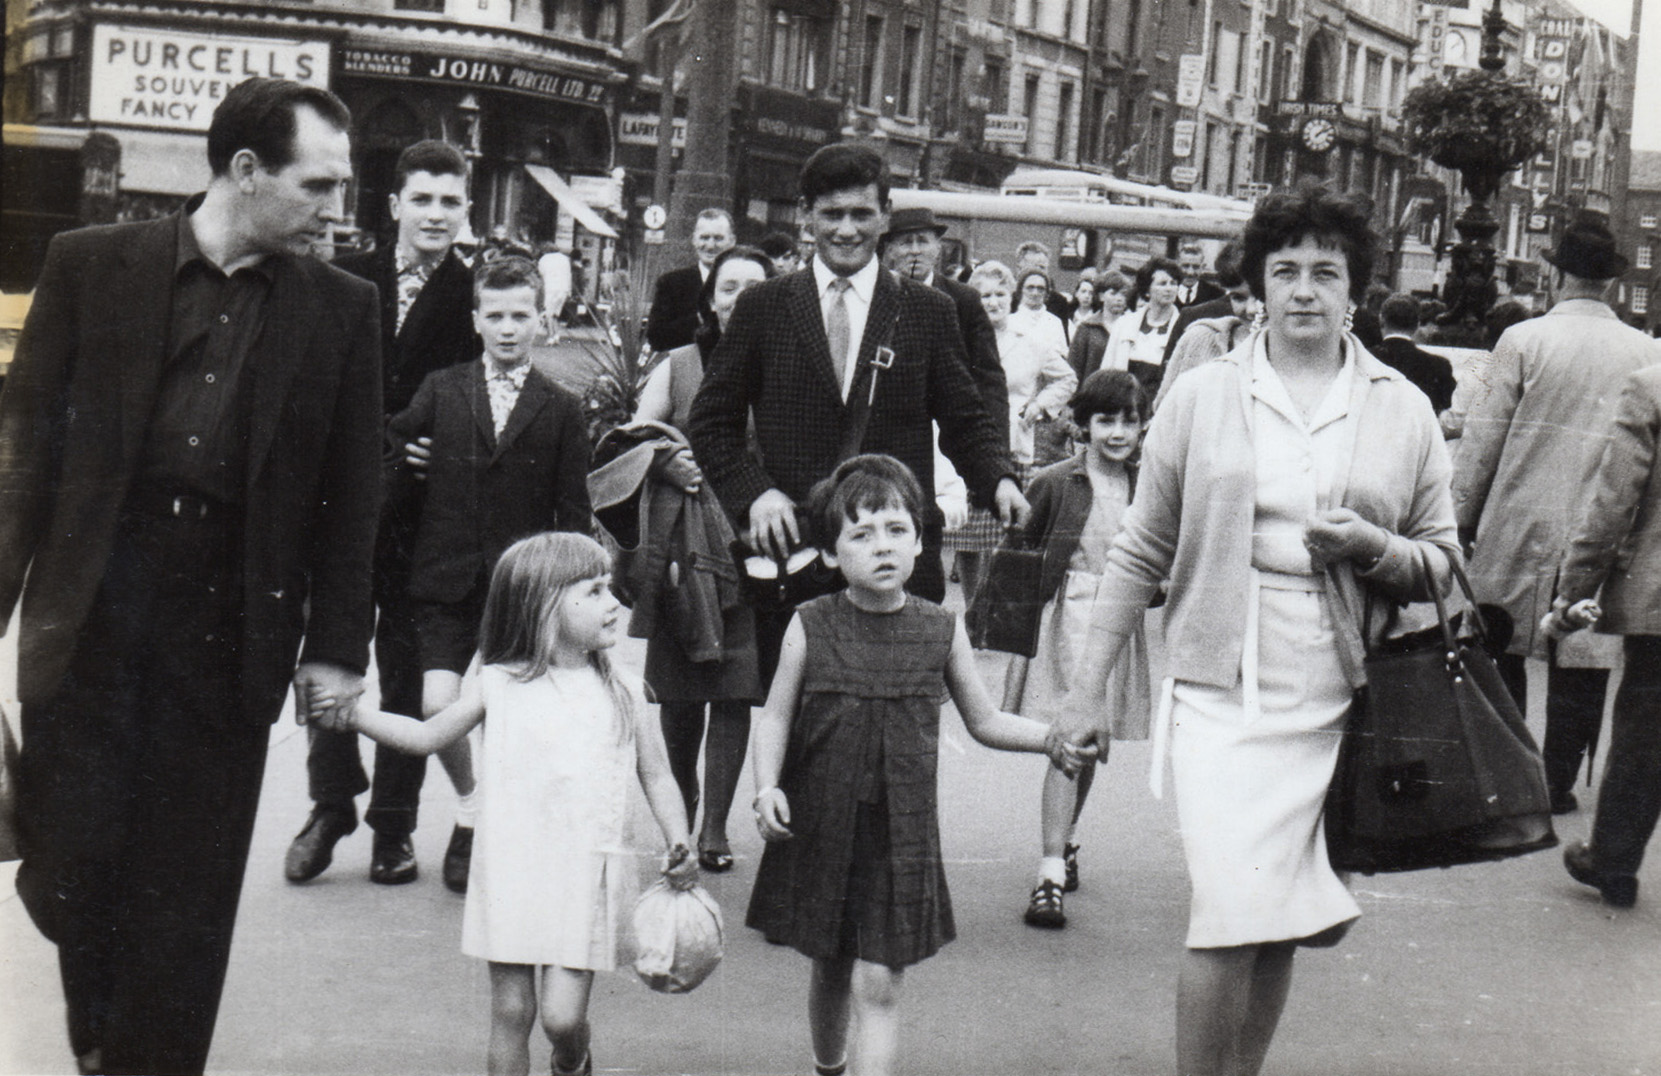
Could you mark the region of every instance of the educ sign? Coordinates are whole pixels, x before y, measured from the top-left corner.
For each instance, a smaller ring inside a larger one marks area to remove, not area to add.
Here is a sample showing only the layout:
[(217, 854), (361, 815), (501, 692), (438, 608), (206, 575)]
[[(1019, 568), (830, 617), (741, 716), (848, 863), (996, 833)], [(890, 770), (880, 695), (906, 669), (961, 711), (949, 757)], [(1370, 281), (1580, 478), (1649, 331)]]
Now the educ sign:
[(231, 88), (251, 77), (285, 78), (326, 88), (330, 66), (330, 47), (328, 42), (202, 34), (101, 24), (94, 27), (91, 84), (88, 118), (94, 122), (189, 131), (207, 131), (214, 110)]

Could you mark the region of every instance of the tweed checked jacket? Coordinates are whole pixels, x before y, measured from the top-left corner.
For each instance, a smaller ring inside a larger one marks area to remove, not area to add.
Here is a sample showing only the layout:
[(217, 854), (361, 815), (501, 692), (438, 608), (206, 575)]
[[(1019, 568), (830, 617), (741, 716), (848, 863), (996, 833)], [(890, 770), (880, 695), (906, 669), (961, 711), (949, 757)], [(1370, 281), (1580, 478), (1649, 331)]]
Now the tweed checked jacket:
[[(852, 410), (843, 400), (829, 350), (813, 271), (805, 269), (754, 286), (743, 294), (711, 359), (692, 409), (689, 433), (696, 457), (724, 507), (740, 526), (747, 526), (751, 502), (773, 487), (801, 504), (814, 483), (834, 470)], [(1007, 442), (971, 377), (953, 303), (945, 294), (918, 282), (878, 273), (849, 400), (871, 393), (872, 361), (884, 344), (894, 352), (892, 367), (878, 372), (875, 396), (860, 451), (891, 454), (911, 468), (928, 494), (933, 491), (933, 422), (939, 423), (941, 448), (963, 477), (977, 505), (990, 505), (1000, 478), (1014, 475)], [(926, 523), (942, 522), (932, 497), (925, 497)], [(747, 423), (754, 414), (755, 453), (747, 440)]]

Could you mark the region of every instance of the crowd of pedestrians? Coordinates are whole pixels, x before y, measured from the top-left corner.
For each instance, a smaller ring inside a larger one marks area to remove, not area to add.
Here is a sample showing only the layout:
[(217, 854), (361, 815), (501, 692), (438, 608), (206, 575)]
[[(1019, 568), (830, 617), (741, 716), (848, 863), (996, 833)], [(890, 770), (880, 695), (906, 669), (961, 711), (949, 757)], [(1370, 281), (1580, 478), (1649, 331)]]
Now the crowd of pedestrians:
[[(1467, 557), (1479, 597), (1513, 622), (1502, 674), (1521, 705), (1529, 657), (1545, 660), (1545, 759), (1554, 810), (1567, 813), (1597, 747), (1610, 668), (1625, 662), (1591, 843), (1566, 849), (1566, 870), (1618, 908), (1637, 901), (1637, 871), (1661, 810), (1661, 345), (1618, 322), (1605, 297), (1626, 266), (1600, 218), (1577, 218), (1549, 255), (1557, 306), (1512, 325), (1460, 375), (1423, 337), (1421, 302), (1374, 286), (1378, 242), (1366, 203), (1313, 184), (1269, 195), (1211, 268), (1193, 244), (1124, 273), (1100, 266), (1059, 292), (1040, 243), (952, 278), (939, 265), (945, 228), (928, 209), (890, 211), (888, 165), (868, 146), (831, 143), (804, 164), (800, 191), (811, 250), (782, 235), (745, 247), (725, 209), (704, 210), (693, 225), (696, 264), (660, 277), (645, 330), (654, 359), (632, 419), (592, 444), (579, 401), (534, 366), (533, 345), (557, 338), (572, 266), (500, 244), (470, 268), (455, 248), (469, 213), (467, 159), (445, 142), (416, 142), (397, 161), (388, 242), (330, 265), (313, 257), (350, 183), (350, 116), (332, 93), (279, 80), (249, 79), (213, 115), (209, 188), (165, 220), (68, 233), (54, 240), (0, 405), (0, 604), (21, 599), (20, 896), (60, 959), (71, 1051), (82, 1073), (201, 1073), (212, 1038), (269, 737), (290, 683), (307, 733), (310, 815), (287, 851), (285, 877), (302, 885), (327, 870), (367, 791), (372, 883), (410, 883), (424, 755), (438, 753), (459, 797), (442, 879), (465, 897), (461, 948), (490, 966), (490, 1073), (527, 1074), (539, 1025), (557, 1073), (591, 1073), (592, 977), (626, 962), (636, 858), (625, 829), (629, 796), (642, 791), (663, 839), (662, 876), (676, 889), (735, 867), (727, 826), (747, 759), (756, 781), (750, 814), (766, 842), (745, 922), (809, 960), (804, 1046), (820, 1076), (893, 1072), (907, 971), (956, 938), (935, 784), (943, 699), (986, 747), (1047, 754), (1027, 924), (1061, 930), (1081, 866), (1074, 828), (1114, 740), (1152, 738), (1155, 792), (1171, 774), (1192, 895), (1175, 1011), (1180, 1076), (1254, 1076), (1272, 1047), (1299, 948), (1339, 945), (1360, 909), (1326, 855), (1322, 810), (1367, 647), (1384, 631), (1363, 609), (1428, 601)], [(949, 549), (967, 596), (986, 588), (987, 553), (1000, 547), (1037, 553), (1035, 648), (1007, 664), (999, 705), (946, 598)], [(608, 657), (623, 631), (647, 641), (642, 678)], [(950, 532), (942, 505), (955, 478), (974, 507)], [(380, 678), (380, 709), (357, 706), (372, 644)], [(1163, 632), (1167, 675), (1150, 684), (1148, 631)], [(357, 734), (378, 742), (370, 781)]]

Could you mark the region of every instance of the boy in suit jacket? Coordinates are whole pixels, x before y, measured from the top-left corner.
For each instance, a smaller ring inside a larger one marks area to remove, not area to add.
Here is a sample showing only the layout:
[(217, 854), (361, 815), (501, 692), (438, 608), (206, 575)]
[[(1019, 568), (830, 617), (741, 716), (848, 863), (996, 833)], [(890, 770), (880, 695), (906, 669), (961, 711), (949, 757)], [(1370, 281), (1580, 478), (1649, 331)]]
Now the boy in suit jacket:
[[(490, 575), (500, 554), (517, 539), (547, 530), (590, 531), (590, 505), (587, 489), (590, 449), (578, 400), (532, 367), (531, 350), (540, 322), (542, 280), (530, 260), (509, 256), (482, 264), (475, 273), (473, 323), (483, 342), (482, 359), (429, 374), (409, 406), (389, 423), (388, 442), (392, 455), (391, 496), (420, 499), (408, 596), (416, 602), (423, 685), (423, 717), (438, 712), (458, 696), (462, 676), (473, 656)], [(422, 483), (403, 458), (405, 444), (431, 437), (431, 457)]]
[[(480, 345), (472, 324), (472, 274), (453, 248), (467, 215), (467, 161), (460, 151), (446, 142), (416, 142), (400, 154), (394, 171), (399, 190), (390, 196), (390, 212), (397, 226), (397, 238), (373, 251), (337, 258), (335, 265), (376, 285), (380, 298), (382, 357), (383, 420), (404, 410), (429, 372), (477, 358)], [(374, 593), (378, 613), (374, 648), (383, 710), (419, 717), (423, 672), (417, 657), (414, 608), (406, 595), (416, 520), (390, 501), (382, 515), (374, 568)], [(302, 883), (320, 875), (331, 862), (334, 844), (358, 826), (354, 798), (371, 787), (362, 765), (357, 735), (313, 726), (309, 731), (307, 770), (312, 813), (285, 855), (285, 878)], [(414, 882), (418, 872), (412, 841), (427, 758), (378, 746), (375, 752), (374, 783), (365, 820), (375, 832), (369, 875), (371, 882), (387, 885)], [(444, 861), (445, 884), (457, 892), (465, 888), (471, 828), (457, 827)], [(465, 803), (473, 785), (466, 741), (439, 754)]]

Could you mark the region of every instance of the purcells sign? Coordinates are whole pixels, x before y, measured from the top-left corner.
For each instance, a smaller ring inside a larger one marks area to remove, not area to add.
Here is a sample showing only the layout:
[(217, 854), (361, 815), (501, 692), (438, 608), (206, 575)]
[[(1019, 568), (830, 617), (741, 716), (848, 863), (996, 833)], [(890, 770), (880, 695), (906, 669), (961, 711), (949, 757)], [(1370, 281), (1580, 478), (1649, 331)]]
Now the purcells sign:
[(326, 42), (289, 39), (196, 34), (177, 31), (103, 24), (94, 27), (89, 119), (95, 122), (191, 131), (207, 131), (214, 110), (231, 88), (251, 77), (277, 77), (327, 87), (330, 67), (330, 45)]

